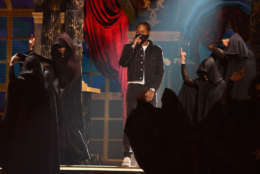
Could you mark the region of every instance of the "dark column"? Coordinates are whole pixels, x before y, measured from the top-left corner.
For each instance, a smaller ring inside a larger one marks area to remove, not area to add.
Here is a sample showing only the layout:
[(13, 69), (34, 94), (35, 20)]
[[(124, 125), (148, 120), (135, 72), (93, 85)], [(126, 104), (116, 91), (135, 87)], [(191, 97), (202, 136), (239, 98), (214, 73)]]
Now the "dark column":
[(43, 20), (42, 29), (41, 44), (42, 46), (41, 51), (41, 55), (47, 57), (51, 58), (51, 47), (55, 39), (60, 32), (61, 34), (62, 28), (62, 19), (61, 15), (62, 9), (62, 4), (64, 4), (63, 0), (45, 0), (41, 6), (43, 10)]
[(83, 26), (84, 22), (84, 0), (68, 0), (66, 5), (65, 20), (65, 32), (68, 33), (73, 40), (73, 43), (76, 48), (76, 54), (81, 57), (83, 52), (82, 44), (84, 40)]
[[(62, 160), (64, 164), (81, 164), (90, 162), (91, 158), (88, 148), (87, 131), (87, 117), (84, 113), (84, 118), (82, 115), (81, 90), (82, 92), (82, 76), (75, 80), (71, 88), (70, 94), (63, 100), (69, 100), (68, 102), (71, 110), (75, 112), (70, 112), (65, 108), (64, 116), (66, 119), (65, 125), (68, 125), (71, 136), (67, 137), (67, 141), (71, 143), (63, 150), (64, 155)], [(73, 46), (75, 47), (75, 53), (81, 60), (83, 53), (83, 47), (84, 35), (83, 31), (84, 17), (84, 8), (85, 0), (66, 0), (65, 20), (64, 27), (64, 31), (69, 34), (73, 42)], [(88, 103), (84, 103), (85, 105), (89, 105)], [(68, 152), (72, 152), (69, 154)]]

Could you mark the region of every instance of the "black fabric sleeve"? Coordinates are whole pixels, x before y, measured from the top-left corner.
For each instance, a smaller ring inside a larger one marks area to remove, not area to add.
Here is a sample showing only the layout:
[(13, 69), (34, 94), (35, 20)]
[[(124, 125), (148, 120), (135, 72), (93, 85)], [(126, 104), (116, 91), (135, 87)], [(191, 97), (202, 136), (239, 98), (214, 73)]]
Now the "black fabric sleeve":
[(234, 85), (234, 83), (231, 79), (227, 79), (229, 80), (226, 80), (227, 87), (226, 88), (226, 96), (228, 101), (231, 101), (232, 97), (232, 89)]
[(226, 85), (226, 87), (223, 94), (222, 98), (226, 98), (224, 99), (229, 103), (230, 103), (232, 99), (232, 95), (230, 94), (232, 94), (232, 90), (234, 83), (231, 79), (227, 79), (229, 80), (224, 80)]
[(132, 48), (131, 44), (128, 44), (124, 46), (120, 59), (119, 64), (120, 65), (124, 67), (127, 67), (133, 58), (134, 58), (136, 50), (135, 48)]
[(10, 82), (15, 82), (13, 81), (17, 78), (15, 76), (14, 65), (10, 66), (9, 70), (9, 74)]
[(156, 90), (159, 88), (162, 80), (164, 71), (163, 62), (163, 54), (161, 49), (159, 49), (159, 51), (157, 53), (156, 58), (153, 63), (154, 66), (152, 70), (153, 70), (152, 75), (151, 81), (148, 85), (148, 89), (154, 88)]
[(186, 66), (186, 64), (181, 64), (181, 69), (182, 77), (184, 81), (184, 83), (188, 85), (193, 85), (191, 86), (195, 85), (195, 83), (193, 79), (189, 78), (188, 73)]
[(228, 60), (227, 59), (227, 55), (226, 57), (225, 53), (221, 53), (219, 49), (218, 48), (214, 48), (212, 51), (212, 53), (213, 57), (217, 59), (221, 62), (227, 62)]

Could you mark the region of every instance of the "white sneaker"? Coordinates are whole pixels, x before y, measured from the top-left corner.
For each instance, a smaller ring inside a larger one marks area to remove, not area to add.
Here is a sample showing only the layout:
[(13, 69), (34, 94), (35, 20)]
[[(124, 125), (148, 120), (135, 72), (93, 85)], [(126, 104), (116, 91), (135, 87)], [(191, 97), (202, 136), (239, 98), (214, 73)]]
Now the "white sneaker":
[(131, 167), (131, 158), (129, 157), (124, 157), (124, 158), (121, 165), (123, 167)]

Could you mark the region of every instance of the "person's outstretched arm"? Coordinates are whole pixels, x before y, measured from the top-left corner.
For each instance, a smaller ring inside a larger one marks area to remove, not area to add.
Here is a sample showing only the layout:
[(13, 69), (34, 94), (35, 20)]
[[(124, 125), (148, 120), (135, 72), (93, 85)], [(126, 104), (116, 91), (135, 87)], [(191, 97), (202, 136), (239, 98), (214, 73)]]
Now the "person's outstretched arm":
[(184, 81), (184, 83), (191, 85), (195, 85), (194, 82), (195, 81), (191, 78), (189, 78), (188, 72), (186, 66), (186, 56), (187, 56), (186, 52), (183, 51), (181, 47), (180, 51), (180, 55), (181, 67), (181, 71), (182, 77)]
[(9, 74), (10, 82), (13, 82), (15, 80), (16, 76), (15, 75), (14, 66), (15, 62), (19, 60), (21, 58), (16, 54), (13, 56), (12, 57), (9, 64)]

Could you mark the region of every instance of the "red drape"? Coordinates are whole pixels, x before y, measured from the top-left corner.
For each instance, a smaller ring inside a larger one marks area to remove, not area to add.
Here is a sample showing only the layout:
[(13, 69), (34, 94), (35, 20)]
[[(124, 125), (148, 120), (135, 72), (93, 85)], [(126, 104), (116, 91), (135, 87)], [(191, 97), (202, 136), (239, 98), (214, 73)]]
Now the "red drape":
[[(127, 69), (119, 66), (119, 61), (120, 57), (124, 44), (128, 43), (127, 32), (129, 23), (128, 19), (126, 15), (116, 0), (86, 0), (85, 11), (86, 9), (85, 24), (85, 37), (90, 55), (95, 64), (99, 71), (103, 73), (107, 77), (113, 79), (117, 79), (121, 84), (122, 92), (124, 96), (124, 103), (125, 101), (125, 96), (127, 88)], [(126, 115), (125, 108), (124, 110), (124, 115)]]

